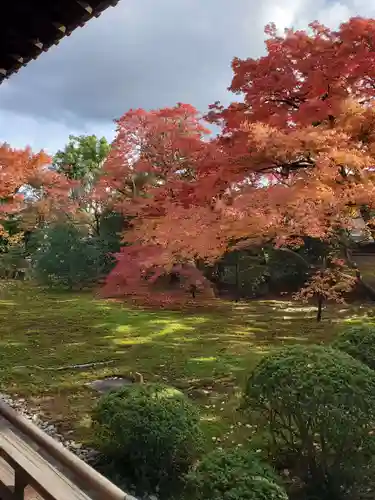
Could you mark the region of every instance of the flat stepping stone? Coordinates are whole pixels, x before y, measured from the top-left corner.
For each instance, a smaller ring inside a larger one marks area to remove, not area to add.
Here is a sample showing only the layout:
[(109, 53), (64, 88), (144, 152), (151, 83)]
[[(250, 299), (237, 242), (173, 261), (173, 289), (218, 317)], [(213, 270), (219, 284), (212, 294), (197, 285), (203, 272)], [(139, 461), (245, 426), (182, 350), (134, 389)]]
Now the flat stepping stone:
[(118, 390), (127, 385), (133, 384), (135, 382), (131, 378), (125, 377), (104, 377), (106, 378), (96, 380), (87, 384), (90, 387), (98, 392), (102, 393), (106, 393), (114, 390)]

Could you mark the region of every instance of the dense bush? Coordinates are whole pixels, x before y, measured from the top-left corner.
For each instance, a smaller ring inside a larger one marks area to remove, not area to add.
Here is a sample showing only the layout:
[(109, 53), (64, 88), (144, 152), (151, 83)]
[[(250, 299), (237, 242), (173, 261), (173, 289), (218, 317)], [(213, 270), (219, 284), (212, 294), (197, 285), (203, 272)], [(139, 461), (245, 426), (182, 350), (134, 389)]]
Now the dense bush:
[(139, 488), (150, 491), (158, 487), (162, 491), (185, 473), (199, 455), (202, 444), (202, 435), (198, 410), (183, 394), (175, 389), (159, 385), (150, 384), (129, 386), (115, 392), (110, 393), (102, 397), (93, 413), (93, 422), (98, 448), (108, 457), (113, 460), (117, 472), (127, 477)]
[(374, 442), (371, 435), (375, 416), (375, 373), (366, 366), (345, 353), (329, 348), (318, 346), (296, 346), (284, 348), (262, 359), (249, 378), (244, 396), (244, 406), (258, 415), (274, 443), (279, 443), (282, 448), (296, 453), (300, 476), (303, 480), (320, 488), (319, 494), (324, 498), (323, 492), (330, 498), (340, 498), (343, 491), (352, 487), (368, 469), (374, 449)]
[(72, 224), (61, 224), (49, 227), (41, 237), (39, 236), (40, 243), (38, 249), (33, 256), (35, 273), (37, 278), (40, 283), (67, 289), (79, 289), (93, 285), (109, 270), (110, 265), (107, 246), (98, 238), (89, 238), (82, 229)]
[(333, 343), (332, 347), (346, 353), (363, 362), (372, 369), (375, 369), (375, 327), (370, 325), (356, 325), (346, 328)]
[(234, 450), (217, 450), (205, 456), (196, 468), (189, 472), (186, 478), (186, 499), (206, 500), (287, 500), (288, 498), (284, 490), (279, 484), (278, 478), (270, 467), (261, 463), (254, 453), (246, 450), (232, 449)]

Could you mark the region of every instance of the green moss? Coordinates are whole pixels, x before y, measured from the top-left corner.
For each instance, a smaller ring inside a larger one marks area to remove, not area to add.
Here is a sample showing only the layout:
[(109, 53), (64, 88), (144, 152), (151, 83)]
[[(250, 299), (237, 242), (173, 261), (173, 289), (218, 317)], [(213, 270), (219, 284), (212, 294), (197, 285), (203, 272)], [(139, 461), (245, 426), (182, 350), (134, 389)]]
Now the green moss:
[[(314, 311), (286, 301), (252, 301), (248, 303), (224, 303), (219, 311), (187, 310), (179, 312), (143, 310), (129, 307), (114, 301), (99, 300), (89, 293), (73, 294), (52, 292), (23, 283), (10, 283), (3, 286), (0, 297), (0, 391), (20, 395), (38, 407), (63, 429), (72, 429), (80, 439), (90, 439), (90, 420), (88, 416), (98, 395), (85, 385), (90, 381), (106, 375), (140, 372), (146, 381), (164, 383), (178, 387), (195, 399), (201, 405), (205, 431), (213, 443), (229, 444), (246, 439), (253, 431), (240, 424), (237, 408), (239, 395), (249, 369), (257, 363), (259, 357), (281, 345), (326, 341), (332, 341), (336, 324), (354, 316), (359, 320), (366, 310), (330, 308), (321, 324), (314, 322)], [(109, 360), (116, 360), (107, 366), (103, 365), (87, 370), (54, 370), (62, 366)]]

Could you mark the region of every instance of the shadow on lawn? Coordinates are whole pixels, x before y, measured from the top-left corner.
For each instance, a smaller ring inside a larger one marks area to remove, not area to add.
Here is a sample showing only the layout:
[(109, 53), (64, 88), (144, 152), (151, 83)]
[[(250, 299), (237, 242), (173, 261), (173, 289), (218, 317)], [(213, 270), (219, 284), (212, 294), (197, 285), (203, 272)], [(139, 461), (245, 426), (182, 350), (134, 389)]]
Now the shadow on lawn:
[[(286, 301), (253, 301), (245, 303), (227, 303), (217, 311), (189, 310), (178, 312), (135, 309), (110, 301), (96, 300), (89, 294), (70, 294), (52, 292), (22, 284), (12, 284), (3, 294), (0, 303), (0, 382), (2, 392), (21, 394), (28, 398), (35, 397), (35, 404), (41, 407), (53, 421), (58, 421), (68, 429), (76, 427), (81, 439), (88, 424), (87, 414), (97, 395), (87, 388), (86, 382), (104, 376), (138, 371), (143, 374), (146, 381), (160, 381), (180, 387), (202, 405), (204, 420), (213, 438), (226, 433), (222, 430), (236, 425), (238, 417), (234, 411), (240, 390), (246, 376), (261, 356), (278, 346), (291, 343), (330, 341), (341, 321), (353, 315), (361, 318), (367, 311), (356, 307), (329, 307), (324, 322), (316, 324), (314, 309)], [(68, 370), (56, 371), (60, 366), (114, 360), (113, 364), (93, 368), (87, 371)]]

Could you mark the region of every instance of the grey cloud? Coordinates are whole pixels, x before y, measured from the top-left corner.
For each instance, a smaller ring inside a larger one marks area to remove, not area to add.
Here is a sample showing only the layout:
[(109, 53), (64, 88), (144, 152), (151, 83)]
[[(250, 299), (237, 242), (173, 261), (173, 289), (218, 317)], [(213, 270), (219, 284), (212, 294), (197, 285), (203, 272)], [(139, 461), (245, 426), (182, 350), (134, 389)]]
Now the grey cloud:
[(108, 9), (100, 18), (90, 21), (83, 29), (79, 29), (55, 47), (15, 75), (0, 90), (0, 107), (15, 112), (67, 123), (78, 127), (87, 121), (107, 121), (119, 116), (129, 108), (143, 107), (147, 109), (171, 105), (178, 101), (191, 103), (204, 111), (208, 104), (218, 99), (228, 99), (226, 88), (230, 83), (231, 75), (230, 63), (233, 56), (246, 56), (259, 54), (263, 46), (262, 36), (263, 26), (268, 19), (262, 19), (262, 13), (270, 1), (263, 2), (262, 7), (254, 0), (122, 0), (117, 7)]
[[(107, 124), (130, 108), (143, 107), (147, 109), (173, 105), (178, 101), (191, 103), (204, 112), (209, 104), (218, 99), (228, 102), (230, 95), (226, 90), (231, 80), (230, 62), (234, 56), (244, 57), (260, 55), (264, 49), (263, 28), (267, 22), (274, 21), (279, 24), (305, 27), (313, 19), (335, 24), (352, 15), (370, 15), (375, 13), (375, 6), (360, 0), (296, 0), (292, 1), (278, 0), (121, 0), (117, 7), (108, 9), (99, 19), (92, 20), (82, 29), (78, 29), (69, 37), (0, 86), (0, 108), (16, 115), (22, 114), (44, 122), (59, 122), (71, 129), (85, 129), (93, 124)], [(45, 126), (47, 136), (50, 130)]]

